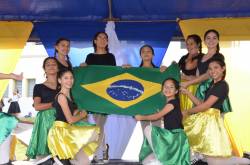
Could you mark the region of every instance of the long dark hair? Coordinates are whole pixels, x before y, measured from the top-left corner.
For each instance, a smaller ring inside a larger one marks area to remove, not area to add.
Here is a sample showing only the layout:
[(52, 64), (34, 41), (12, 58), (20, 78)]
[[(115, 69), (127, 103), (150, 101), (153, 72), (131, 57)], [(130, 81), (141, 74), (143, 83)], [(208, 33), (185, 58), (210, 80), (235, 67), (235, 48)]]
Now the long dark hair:
[(171, 80), (174, 84), (175, 87), (178, 92), (175, 94), (175, 98), (178, 99), (179, 99), (179, 89), (180, 85), (179, 87), (179, 82), (173, 78), (166, 78), (162, 83), (162, 89), (161, 89), (163, 92), (164, 85), (166, 81)]
[(187, 40), (192, 39), (193, 39), (196, 44), (197, 44), (200, 55), (202, 52), (202, 41), (199, 35), (195, 34), (192, 34), (187, 36)]
[[(73, 71), (69, 69), (62, 69), (58, 72), (57, 76), (57, 80), (62, 78), (62, 77), (65, 73), (70, 72), (74, 77), (73, 72)], [(74, 107), (75, 105), (77, 109), (77, 104), (76, 106), (73, 96), (71, 88), (70, 91), (70, 97), (74, 105)], [(61, 85), (58, 81), (57, 90), (60, 91), (61, 89)]]
[(213, 62), (215, 62), (221, 66), (221, 67), (225, 67), (225, 71), (224, 69), (222, 80), (224, 80), (226, 76), (226, 66), (225, 61), (219, 58), (215, 58), (218, 56), (214, 56), (216, 57), (212, 58), (209, 60), (209, 64)]
[[(45, 58), (43, 62), (43, 66), (42, 66), (45, 71), (45, 66), (47, 62), (47, 61), (52, 60), (56, 61), (57, 68), (59, 69), (59, 64), (58, 60), (54, 57), (49, 57)], [(47, 79), (47, 76), (45, 72), (44, 74), (46, 77)], [(58, 83), (57, 82), (57, 84), (58, 84)]]
[[(220, 36), (218, 31), (214, 29), (210, 29), (206, 31), (204, 35), (204, 40), (205, 40), (208, 34), (212, 32), (213, 33), (217, 36), (218, 39), (218, 41)], [(219, 53), (220, 49), (219, 43), (218, 42), (217, 47), (216, 53)]]
[[(60, 38), (56, 41), (55, 46), (56, 46), (62, 41), (66, 41), (70, 43), (70, 40), (66, 38)], [(58, 52), (55, 47), (54, 52), (54, 57), (56, 58)], [(67, 60), (70, 64), (70, 59), (68, 55), (66, 55)]]
[[(139, 51), (141, 57), (142, 49), (146, 47), (150, 49), (152, 51), (153, 57), (154, 55), (154, 50), (152, 46), (147, 44), (146, 44), (142, 46)], [(151, 59), (151, 64), (154, 68), (155, 66), (152, 60)], [(143, 65), (143, 61), (142, 59), (140, 66), (141, 68)]]
[[(97, 37), (101, 34), (104, 34), (107, 38), (108, 40), (108, 36), (106, 32), (97, 32), (94, 36), (92, 42), (94, 50), (95, 53), (97, 50), (97, 46), (95, 42), (96, 39), (97, 41)], [(107, 46), (105, 48), (106, 52), (109, 53), (108, 43)]]
[[(61, 79), (64, 74), (68, 72), (70, 72), (73, 76), (73, 71), (72, 70), (63, 68), (64, 69), (59, 70), (58, 74), (57, 75), (57, 80)], [(58, 90), (62, 89), (61, 88), (61, 84), (59, 82), (58, 84)]]
[(54, 57), (48, 57), (44, 59), (43, 64), (43, 68), (45, 71), (45, 66), (47, 62), (47, 61), (52, 60), (56, 61), (57, 66), (58, 68), (58, 60)]

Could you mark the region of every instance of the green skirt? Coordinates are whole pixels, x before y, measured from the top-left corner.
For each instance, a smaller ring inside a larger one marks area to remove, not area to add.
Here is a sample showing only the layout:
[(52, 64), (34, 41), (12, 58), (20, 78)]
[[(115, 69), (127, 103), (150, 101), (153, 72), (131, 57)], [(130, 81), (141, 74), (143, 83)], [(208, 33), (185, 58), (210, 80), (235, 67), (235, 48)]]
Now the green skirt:
[(38, 156), (45, 156), (50, 155), (50, 154), (47, 141), (48, 133), (51, 127), (52, 127), (55, 120), (55, 116), (56, 112), (55, 109), (51, 108), (51, 109), (40, 111), (38, 113), (36, 117), (35, 122), (33, 128), (31, 139), (28, 147), (26, 155), (30, 158), (35, 159), (37, 155)]
[[(208, 89), (209, 88), (212, 81), (212, 79), (208, 79), (208, 80), (201, 82), (198, 87), (196, 91), (196, 94), (195, 94), (198, 99), (203, 100), (205, 99), (205, 94)], [(224, 101), (222, 105), (222, 108), (219, 110), (223, 113), (232, 112), (232, 109), (229, 97), (227, 96)]]
[(149, 155), (154, 151), (154, 153), (157, 159), (164, 165), (189, 165), (190, 163), (190, 148), (187, 137), (183, 129), (178, 129), (170, 130), (159, 128), (161, 127), (152, 126), (152, 130), (151, 134), (153, 149), (151, 147), (148, 142), (146, 138), (144, 138), (144, 139), (139, 156), (139, 160), (142, 161)]
[(18, 119), (15, 117), (6, 113), (2, 112), (0, 112), (0, 144), (2, 144), (5, 140), (11, 133), (12, 131), (16, 126), (18, 122)]

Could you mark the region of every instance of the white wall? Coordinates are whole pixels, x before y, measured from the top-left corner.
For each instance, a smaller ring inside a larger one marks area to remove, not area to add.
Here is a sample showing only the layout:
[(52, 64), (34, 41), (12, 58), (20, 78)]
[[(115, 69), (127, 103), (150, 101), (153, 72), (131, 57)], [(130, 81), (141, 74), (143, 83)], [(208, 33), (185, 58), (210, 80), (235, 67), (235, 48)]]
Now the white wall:
[[(19, 74), (19, 73), (23, 72), (24, 78), (22, 81), (22, 96), (19, 101), (20, 109), (21, 107), (21, 112), (20, 116), (22, 116), (26, 115), (30, 112), (32, 112), (32, 115), (35, 115), (36, 113), (33, 107), (32, 108), (33, 101), (32, 97), (27, 97), (27, 92), (28, 88), (27, 79), (35, 79), (37, 83), (41, 83), (45, 80), (44, 73), (42, 66), (43, 60), (48, 56), (46, 51), (43, 45), (37, 45), (34, 43), (30, 42), (28, 43), (27, 43), (24, 49), (20, 58), (19, 62), (18, 62), (14, 72), (15, 73)], [(8, 97), (12, 97), (12, 93), (15, 87), (15, 84), (13, 80), (10, 80), (9, 86), (8, 89)], [(5, 108), (4, 106), (3, 111), (8, 111), (9, 103), (7, 102), (8, 98), (5, 98), (4, 97)]]

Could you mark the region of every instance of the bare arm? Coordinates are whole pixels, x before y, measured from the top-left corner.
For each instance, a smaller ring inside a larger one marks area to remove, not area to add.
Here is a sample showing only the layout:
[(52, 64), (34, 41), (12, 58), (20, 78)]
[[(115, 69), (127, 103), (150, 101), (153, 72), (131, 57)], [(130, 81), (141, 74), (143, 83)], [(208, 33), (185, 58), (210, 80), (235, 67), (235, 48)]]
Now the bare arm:
[(48, 103), (41, 103), (41, 98), (39, 97), (34, 97), (33, 101), (34, 101), (33, 105), (36, 111), (40, 111), (50, 109), (48, 108), (52, 108), (52, 102)]
[(163, 71), (167, 70), (167, 67), (163, 65), (160, 67), (160, 72), (165, 72)]
[(196, 106), (197, 107), (192, 108), (186, 112), (188, 112), (188, 114), (191, 114), (205, 111), (210, 108), (211, 108), (213, 104), (215, 104), (218, 99), (219, 98), (213, 95), (210, 95), (208, 99), (204, 102), (203, 103)]
[(209, 79), (209, 74), (207, 73), (205, 73), (201, 75), (196, 77), (196, 78), (193, 79), (185, 82), (182, 82), (181, 85), (182, 87), (186, 88), (191, 85), (199, 83), (208, 79)]
[(125, 68), (130, 68), (133, 67), (129, 64), (124, 64), (120, 67)]
[(76, 111), (75, 109), (73, 113), (74, 117), (76, 115), (80, 112), (77, 108)]
[(191, 76), (185, 75), (183, 72), (181, 75), (181, 79), (183, 79), (189, 81), (196, 78), (196, 76), (189, 75)]
[(80, 67), (86, 67), (87, 65), (87, 63), (84, 63), (84, 62), (80, 64)]
[(200, 104), (204, 102), (200, 100), (196, 97), (189, 91), (185, 88), (181, 87), (180, 90), (181, 93), (186, 94), (195, 105), (199, 105)]
[(12, 73), (8, 74), (0, 73), (0, 79), (8, 79), (21, 80), (23, 79), (23, 74), (22, 73), (19, 75)]
[(174, 108), (175, 107), (171, 104), (166, 104), (165, 106), (161, 111), (151, 115), (136, 115), (135, 117), (137, 121), (144, 120), (149, 120), (153, 121), (157, 120), (161, 118), (166, 114), (173, 110)]
[(62, 109), (67, 121), (71, 124), (76, 122), (82, 119), (86, 116), (86, 113), (82, 113), (82, 112), (78, 115), (74, 116), (72, 115), (69, 108), (67, 99), (65, 98), (67, 97), (61, 94), (58, 97), (58, 102)]

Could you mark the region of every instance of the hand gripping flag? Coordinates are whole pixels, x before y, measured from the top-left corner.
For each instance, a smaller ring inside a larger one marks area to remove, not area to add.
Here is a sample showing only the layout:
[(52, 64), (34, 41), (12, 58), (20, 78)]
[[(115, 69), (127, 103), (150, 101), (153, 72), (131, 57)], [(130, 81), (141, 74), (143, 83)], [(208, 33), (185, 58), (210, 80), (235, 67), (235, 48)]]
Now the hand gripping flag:
[(165, 105), (166, 101), (165, 97), (161, 93), (161, 84), (165, 79), (170, 77), (176, 79), (178, 82), (180, 79), (180, 73), (177, 64), (172, 64), (165, 72), (161, 73), (159, 69), (149, 68), (125, 68), (110, 66), (95, 66), (95, 65), (84, 67), (74, 69), (74, 74), (75, 82), (72, 91), (74, 99), (79, 109), (84, 109), (91, 112), (101, 113), (108, 114), (115, 114), (130, 115), (132, 116), (136, 114), (150, 114), (160, 110)]

